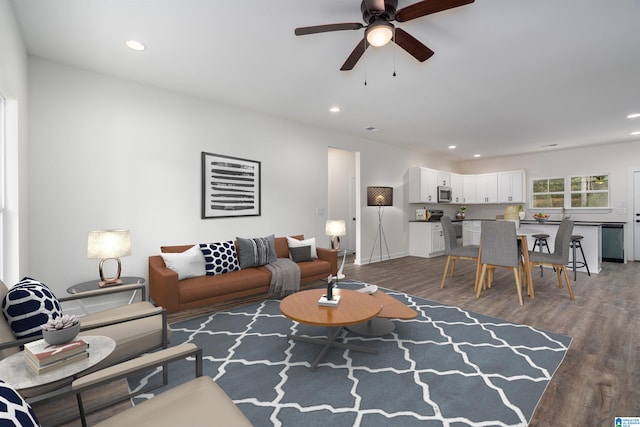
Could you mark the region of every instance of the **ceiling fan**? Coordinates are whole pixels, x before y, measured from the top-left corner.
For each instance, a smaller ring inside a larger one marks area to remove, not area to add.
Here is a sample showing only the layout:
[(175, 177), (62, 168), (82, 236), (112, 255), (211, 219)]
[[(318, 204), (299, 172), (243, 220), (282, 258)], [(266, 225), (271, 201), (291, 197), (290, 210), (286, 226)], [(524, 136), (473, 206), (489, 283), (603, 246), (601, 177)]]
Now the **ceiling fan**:
[(335, 31), (348, 30), (357, 30), (365, 28), (365, 35), (349, 56), (341, 68), (342, 71), (352, 70), (369, 45), (376, 46), (382, 46), (388, 43), (392, 38), (395, 43), (422, 63), (435, 53), (418, 40), (405, 31), (392, 25), (392, 21), (405, 22), (431, 14), (472, 3), (475, 0), (424, 0), (397, 10), (398, 0), (363, 0), (361, 4), (362, 17), (365, 24), (357, 23), (341, 23), (295, 28), (296, 36)]

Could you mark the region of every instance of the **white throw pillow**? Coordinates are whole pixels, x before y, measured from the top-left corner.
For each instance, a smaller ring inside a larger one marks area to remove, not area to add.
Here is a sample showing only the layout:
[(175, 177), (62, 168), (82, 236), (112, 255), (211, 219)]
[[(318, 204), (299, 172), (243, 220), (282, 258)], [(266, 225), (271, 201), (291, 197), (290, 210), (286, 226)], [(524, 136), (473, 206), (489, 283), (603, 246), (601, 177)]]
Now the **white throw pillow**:
[(303, 240), (300, 240), (287, 236), (288, 247), (300, 247), (309, 246), (311, 247), (310, 254), (311, 258), (316, 259), (318, 258), (317, 254), (315, 238), (311, 238)]
[(160, 253), (167, 267), (178, 273), (178, 279), (180, 280), (192, 277), (204, 276), (206, 272), (205, 269), (205, 259), (198, 245), (195, 245), (182, 253)]

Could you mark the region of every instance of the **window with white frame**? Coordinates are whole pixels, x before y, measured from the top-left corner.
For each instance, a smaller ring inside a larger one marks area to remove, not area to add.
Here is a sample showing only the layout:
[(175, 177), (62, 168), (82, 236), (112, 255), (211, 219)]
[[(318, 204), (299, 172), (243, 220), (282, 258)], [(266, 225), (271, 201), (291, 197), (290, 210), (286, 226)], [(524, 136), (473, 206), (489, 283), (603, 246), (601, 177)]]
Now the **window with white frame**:
[(552, 178), (541, 178), (533, 180), (532, 203), (532, 208), (560, 208), (564, 207), (565, 193), (565, 179), (562, 177), (556, 177)]
[(598, 175), (574, 176), (570, 177), (570, 208), (609, 208), (609, 183), (607, 174)]
[(532, 202), (531, 207), (535, 209), (554, 208), (565, 208), (569, 209), (588, 208), (609, 208), (609, 174), (600, 174), (598, 175), (579, 175), (567, 177), (537, 178), (532, 180)]

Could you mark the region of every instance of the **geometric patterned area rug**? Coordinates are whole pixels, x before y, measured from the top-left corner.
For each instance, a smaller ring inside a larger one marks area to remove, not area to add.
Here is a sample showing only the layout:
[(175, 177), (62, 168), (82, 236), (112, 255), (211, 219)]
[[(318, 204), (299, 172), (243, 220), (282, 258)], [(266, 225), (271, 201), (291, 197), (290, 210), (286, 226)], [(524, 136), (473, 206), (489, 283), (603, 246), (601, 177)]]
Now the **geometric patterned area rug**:
[[(279, 310), (279, 300), (273, 299), (172, 324), (171, 346), (191, 341), (203, 349), (204, 374), (212, 377), (232, 399), (255, 426), (421, 426), (527, 426), (550, 380), (562, 361), (571, 342), (571, 338), (440, 304), (413, 296), (380, 288), (417, 311), (418, 318), (410, 320), (393, 320), (396, 330), (382, 337), (365, 337), (343, 330), (342, 341), (378, 348), (378, 355), (332, 348), (314, 372), (308, 368), (322, 347), (318, 345), (287, 340), (287, 334), (302, 334), (323, 337), (326, 329), (296, 323), (284, 317)], [(193, 379), (193, 362), (181, 361), (170, 365), (170, 386)], [(128, 380), (132, 389), (161, 379), (157, 371)], [(340, 282), (340, 287), (355, 288), (363, 286), (359, 281)], [(135, 403), (153, 395), (142, 395)]]

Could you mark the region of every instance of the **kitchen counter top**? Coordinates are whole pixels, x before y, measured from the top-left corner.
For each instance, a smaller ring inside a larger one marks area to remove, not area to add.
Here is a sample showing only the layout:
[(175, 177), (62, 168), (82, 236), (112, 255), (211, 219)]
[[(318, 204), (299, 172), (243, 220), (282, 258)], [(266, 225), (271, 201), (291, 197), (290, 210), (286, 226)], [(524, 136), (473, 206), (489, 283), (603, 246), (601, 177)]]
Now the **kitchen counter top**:
[[(606, 224), (609, 225), (625, 225), (628, 223), (621, 221), (591, 221), (578, 220), (574, 221), (574, 225), (591, 226), (597, 226)], [(520, 220), (520, 224), (552, 225), (558, 225), (562, 222), (559, 220), (549, 220), (543, 223), (533, 220), (526, 219), (524, 220)], [(495, 221), (495, 219), (479, 218), (474, 218), (456, 219), (452, 218), (451, 221), (454, 223), (458, 222), (471, 221)], [(413, 220), (409, 220), (409, 222), (439, 223), (440, 221)]]
[[(574, 225), (591, 226), (597, 226), (605, 224), (613, 224), (626, 225), (626, 222), (614, 221), (589, 221), (578, 220), (574, 221)], [(559, 220), (549, 220), (545, 222), (541, 223), (535, 220), (525, 220), (520, 221), (521, 224), (552, 225), (558, 225), (562, 222)]]

